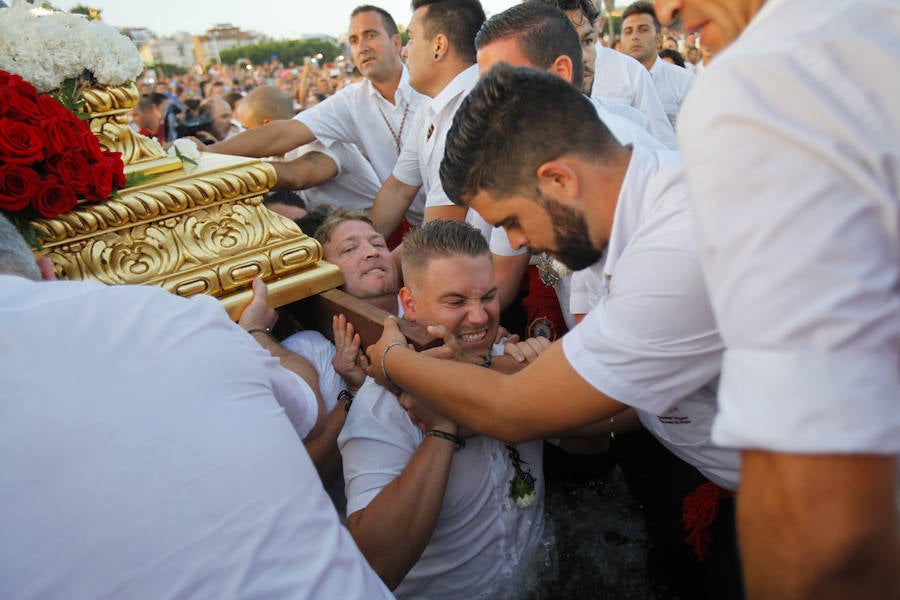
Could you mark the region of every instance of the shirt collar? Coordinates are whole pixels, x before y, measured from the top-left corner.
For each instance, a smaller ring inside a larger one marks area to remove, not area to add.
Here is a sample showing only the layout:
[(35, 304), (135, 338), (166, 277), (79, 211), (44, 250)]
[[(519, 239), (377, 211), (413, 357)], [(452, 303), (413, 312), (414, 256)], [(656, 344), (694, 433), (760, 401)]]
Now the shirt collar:
[[(408, 71), (405, 65), (401, 65), (401, 77), (395, 94), (393, 107), (400, 107), (409, 102), (413, 95), (413, 91), (409, 84), (409, 78)], [(369, 95), (373, 96), (377, 101), (384, 102), (389, 102), (368, 79), (364, 79), (363, 81)]]
[(430, 106), (433, 114), (439, 114), (461, 94), (467, 94), (474, 87), (478, 80), (479, 74), (477, 65), (472, 65), (458, 74), (451, 82), (436, 96), (431, 100)]

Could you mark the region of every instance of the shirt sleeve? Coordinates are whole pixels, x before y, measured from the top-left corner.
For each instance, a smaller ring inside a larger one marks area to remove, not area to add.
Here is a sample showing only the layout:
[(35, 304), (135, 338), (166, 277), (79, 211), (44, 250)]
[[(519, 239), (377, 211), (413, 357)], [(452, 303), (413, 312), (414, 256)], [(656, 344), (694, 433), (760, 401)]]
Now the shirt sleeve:
[(367, 379), (355, 398), (342, 431), (337, 439), (343, 464), (348, 516), (364, 508), (379, 494), (381, 490), (399, 476), (410, 462), (422, 440), (422, 434), (411, 422), (392, 394), (376, 384), (373, 379)]
[(563, 350), (569, 363), (591, 385), (611, 398), (654, 414), (663, 414), (683, 398), (711, 381), (719, 371), (722, 347), (713, 316), (707, 300), (698, 257), (694, 251), (676, 247), (657, 246), (652, 248), (627, 251), (619, 258), (608, 293), (577, 327), (563, 338)]
[(298, 113), (294, 118), (307, 126), (315, 135), (317, 140), (327, 146), (337, 142), (353, 143), (358, 137), (353, 112), (358, 103), (354, 101), (354, 95), (362, 92), (357, 87), (351, 86), (338, 91), (313, 107)]
[[(680, 121), (691, 192), (697, 209), (712, 300), (726, 346), (714, 439), (720, 444), (799, 453), (900, 453), (900, 260), (898, 191), (900, 182), (897, 140), (900, 136), (895, 107), (878, 103), (879, 94), (866, 92), (839, 73), (830, 72), (818, 55), (803, 62), (731, 60), (730, 69), (711, 69), (696, 81)], [(740, 153), (734, 153), (735, 141), (740, 140)]]
[(335, 346), (318, 331), (309, 330), (297, 332), (282, 341), (282, 346), (310, 361), (316, 369), (318, 375), (320, 392), (323, 399), (326, 411), (330, 412), (337, 405), (337, 396), (346, 386), (342, 378), (333, 368), (332, 361), (335, 355)]

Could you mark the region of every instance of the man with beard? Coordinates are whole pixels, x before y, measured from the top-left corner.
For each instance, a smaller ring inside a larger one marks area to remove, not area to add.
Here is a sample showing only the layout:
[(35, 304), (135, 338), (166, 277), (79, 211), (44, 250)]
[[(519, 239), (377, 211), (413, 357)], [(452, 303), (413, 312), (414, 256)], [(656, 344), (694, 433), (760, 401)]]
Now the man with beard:
[(674, 155), (620, 145), (597, 115), (592, 103), (556, 75), (500, 64), (483, 78), (460, 108), (449, 136), (440, 176), (449, 197), (478, 211), (488, 222), (505, 228), (513, 246), (545, 251), (575, 270), (591, 266), (604, 254), (603, 285), (605, 296), (580, 324), (519, 373), (507, 376), (465, 365), (438, 361), (395, 344), (403, 338), (389, 319), (383, 339), (367, 349), (374, 375), (380, 382), (390, 380), (411, 393), (403, 402), (414, 410), (437, 410), (461, 425), (484, 434), (515, 441), (557, 436), (592, 426), (609, 432), (610, 419), (630, 405), (637, 409), (643, 425), (673, 453), (694, 467), (705, 482), (696, 488), (706, 501), (690, 496), (685, 514), (689, 542), (694, 545), (700, 569), (706, 569), (716, 598), (739, 597), (741, 587), (730, 512), (713, 519), (712, 548), (708, 557), (702, 540), (707, 534), (691, 508), (696, 501), (711, 510), (731, 511), (730, 494), (738, 485), (739, 453), (718, 447), (710, 441), (711, 422), (716, 410), (716, 390), (723, 346), (708, 301), (680, 163)]

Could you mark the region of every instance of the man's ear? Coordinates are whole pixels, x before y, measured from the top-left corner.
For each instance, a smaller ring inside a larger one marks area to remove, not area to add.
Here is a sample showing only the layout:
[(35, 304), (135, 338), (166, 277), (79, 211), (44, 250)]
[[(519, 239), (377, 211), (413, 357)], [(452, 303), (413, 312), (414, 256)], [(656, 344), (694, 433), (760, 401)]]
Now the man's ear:
[(416, 319), (416, 302), (414, 293), (409, 287), (403, 286), (399, 291), (399, 295), (403, 311), (403, 316), (408, 320), (414, 322)]
[(394, 34), (391, 39), (397, 55), (399, 56), (403, 45), (402, 39), (399, 34)]
[(573, 79), (573, 65), (571, 59), (565, 55), (560, 55), (554, 60), (549, 69), (550, 72), (559, 76), (565, 81), (572, 83)]
[(47, 257), (42, 257), (35, 259), (41, 273), (42, 279), (46, 281), (53, 281), (57, 279), (54, 272), (52, 261)]
[(580, 189), (580, 182), (576, 171), (565, 158), (558, 158), (544, 163), (539, 166), (536, 172), (539, 190), (546, 195), (558, 200), (572, 200), (578, 197)]
[[(449, 44), (447, 37), (443, 34), (437, 34), (433, 41), (433, 54), (437, 57), (441, 57), (448, 52)], [(434, 59), (438, 61), (438, 58)]]

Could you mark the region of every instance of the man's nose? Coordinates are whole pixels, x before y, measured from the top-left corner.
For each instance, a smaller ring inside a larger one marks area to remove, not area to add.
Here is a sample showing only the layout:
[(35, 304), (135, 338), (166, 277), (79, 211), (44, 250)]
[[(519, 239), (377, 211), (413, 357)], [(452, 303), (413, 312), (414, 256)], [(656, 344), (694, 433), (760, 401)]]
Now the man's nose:
[(473, 302), (468, 309), (467, 318), (470, 323), (477, 324), (482, 324), (487, 322), (489, 317), (484, 305), (483, 302), (477, 301), (479, 302)]
[(528, 245), (529, 240), (521, 231), (517, 230), (511, 230), (507, 229), (506, 231), (510, 244), (513, 249), (518, 250), (523, 247)]

